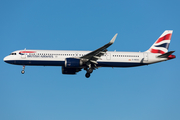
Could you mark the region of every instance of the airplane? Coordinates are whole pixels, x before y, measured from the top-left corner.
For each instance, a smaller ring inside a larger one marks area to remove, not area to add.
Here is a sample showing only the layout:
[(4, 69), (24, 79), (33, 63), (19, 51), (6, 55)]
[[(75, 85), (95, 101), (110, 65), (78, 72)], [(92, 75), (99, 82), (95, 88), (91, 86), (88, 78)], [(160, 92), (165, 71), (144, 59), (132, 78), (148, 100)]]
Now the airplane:
[(93, 51), (80, 51), (52, 50), (18, 50), (13, 52), (9, 55), (4, 58), (4, 61), (7, 63), (17, 65), (22, 65), (24, 69), (20, 72), (23, 74), (25, 73), (25, 66), (62, 66), (62, 74), (74, 75), (75, 74), (83, 69), (86, 70), (85, 78), (89, 78), (92, 72), (100, 67), (133, 67), (147, 65), (164, 61), (170, 60), (176, 58), (176, 56), (171, 54), (175, 52), (176, 51), (170, 51), (168, 52), (169, 45), (170, 43), (173, 30), (165, 30), (163, 33), (156, 41), (147, 51), (143, 52), (124, 52), (112, 51), (108, 51), (107, 48), (113, 44), (117, 36), (117, 34), (116, 33), (110, 42), (99, 48)]

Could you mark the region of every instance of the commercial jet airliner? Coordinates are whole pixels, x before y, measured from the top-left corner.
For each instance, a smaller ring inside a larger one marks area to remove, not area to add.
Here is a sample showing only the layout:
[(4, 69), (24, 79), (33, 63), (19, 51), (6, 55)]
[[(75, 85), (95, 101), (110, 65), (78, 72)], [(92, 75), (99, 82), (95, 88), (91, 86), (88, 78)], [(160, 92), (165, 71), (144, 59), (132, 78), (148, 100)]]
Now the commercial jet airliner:
[(176, 56), (171, 54), (175, 51), (168, 51), (169, 46), (171, 39), (172, 34), (173, 30), (166, 30), (148, 50), (144, 52), (126, 52), (108, 51), (107, 48), (113, 44), (117, 36), (117, 34), (112, 38), (110, 42), (99, 48), (93, 51), (77, 51), (55, 50), (25, 50), (27, 49), (22, 50), (18, 50), (13, 52), (9, 55), (4, 58), (4, 62), (17, 65), (22, 65), (24, 69), (20, 72), (23, 74), (25, 73), (25, 66), (62, 66), (62, 74), (75, 74), (83, 69), (87, 71), (85, 75), (87, 79), (88, 78), (89, 78), (92, 72), (96, 69), (100, 67), (132, 67), (146, 65), (173, 59), (176, 58), (174, 57)]

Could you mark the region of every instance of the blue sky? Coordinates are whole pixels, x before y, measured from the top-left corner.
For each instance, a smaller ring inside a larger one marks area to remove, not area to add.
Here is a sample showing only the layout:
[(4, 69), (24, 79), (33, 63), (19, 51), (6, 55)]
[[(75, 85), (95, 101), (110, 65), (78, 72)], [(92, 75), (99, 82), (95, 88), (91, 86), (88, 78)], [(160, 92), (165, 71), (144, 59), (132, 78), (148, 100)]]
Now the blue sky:
[[(61, 119), (66, 120), (146, 120), (170, 120), (168, 119), (176, 120), (180, 119), (180, 95), (179, 58), (180, 50), (179, 43), (180, 27), (179, 20), (180, 2), (177, 0), (166, 1), (168, 0), (150, 0), (146, 1), (140, 0), (133, 1), (133, 0), (126, 1), (114, 0), (94, 0), (88, 1), (82, 0), (50, 1), (44, 0), (40, 1), (34, 0), (29, 1), (25, 0), (13, 0), (5, 1), (0, 1), (0, 49), (1, 53), (0, 72), (0, 120), (50, 120), (57, 120)], [(88, 79), (85, 78), (85, 71), (79, 72), (76, 76), (61, 75), (61, 67), (35, 67), (27, 66), (24, 75), (21, 74), (22, 66), (11, 65), (4, 63), (3, 58), (13, 51), (26, 48), (27, 49), (67, 50), (94, 50), (105, 44), (118, 32), (118, 36), (115, 42), (108, 50), (113, 51), (146, 51), (164, 31), (169, 29), (174, 30), (169, 50), (175, 50), (176, 59), (147, 66), (131, 68), (100, 68), (93, 72), (92, 76)]]

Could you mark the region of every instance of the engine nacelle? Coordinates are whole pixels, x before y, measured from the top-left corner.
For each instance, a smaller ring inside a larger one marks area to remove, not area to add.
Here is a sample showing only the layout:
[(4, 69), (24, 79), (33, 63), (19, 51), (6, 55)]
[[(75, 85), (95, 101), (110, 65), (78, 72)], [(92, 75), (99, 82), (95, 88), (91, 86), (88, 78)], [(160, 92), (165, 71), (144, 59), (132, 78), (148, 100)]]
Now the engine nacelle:
[(80, 59), (74, 58), (66, 58), (65, 61), (65, 67), (68, 68), (77, 68), (83, 65), (83, 63)]
[(69, 68), (62, 66), (62, 74), (77, 74), (75, 73), (81, 71), (81, 69), (79, 68)]

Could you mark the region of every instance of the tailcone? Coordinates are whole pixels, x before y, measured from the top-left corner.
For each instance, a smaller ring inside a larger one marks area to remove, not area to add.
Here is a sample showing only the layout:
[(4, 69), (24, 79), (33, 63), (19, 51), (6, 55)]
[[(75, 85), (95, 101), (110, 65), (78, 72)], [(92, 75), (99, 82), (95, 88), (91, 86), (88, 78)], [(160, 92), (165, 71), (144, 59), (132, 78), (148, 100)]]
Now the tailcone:
[(176, 58), (176, 56), (174, 55), (169, 55), (168, 58), (168, 60)]

